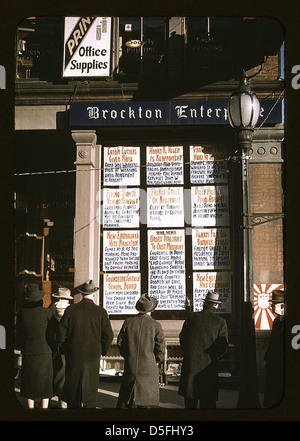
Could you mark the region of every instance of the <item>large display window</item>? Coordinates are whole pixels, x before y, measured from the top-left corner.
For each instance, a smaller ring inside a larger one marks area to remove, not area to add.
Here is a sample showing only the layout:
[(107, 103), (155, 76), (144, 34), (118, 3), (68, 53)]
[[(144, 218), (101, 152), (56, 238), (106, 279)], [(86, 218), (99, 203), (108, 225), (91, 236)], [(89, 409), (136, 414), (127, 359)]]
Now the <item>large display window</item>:
[(227, 164), (228, 152), (226, 144), (217, 143), (144, 143), (103, 145), (102, 150), (101, 277), (101, 293), (104, 306), (111, 317), (127, 314), (136, 314), (135, 304), (140, 295), (147, 292), (158, 299), (158, 305), (155, 313), (161, 318), (179, 318), (189, 309), (196, 311), (202, 310), (203, 299), (208, 290), (217, 290), (223, 301), (218, 312), (228, 314), (232, 313), (232, 273), (233, 269), (232, 246), (231, 214), (229, 175)]

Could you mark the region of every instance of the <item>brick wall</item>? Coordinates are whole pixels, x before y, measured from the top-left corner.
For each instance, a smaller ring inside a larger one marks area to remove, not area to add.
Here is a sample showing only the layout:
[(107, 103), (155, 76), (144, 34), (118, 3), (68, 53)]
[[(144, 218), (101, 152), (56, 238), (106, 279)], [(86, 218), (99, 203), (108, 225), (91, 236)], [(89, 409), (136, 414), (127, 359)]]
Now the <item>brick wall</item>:
[[(262, 70), (254, 77), (256, 82), (257, 80), (264, 81), (268, 81), (277, 80), (279, 77), (281, 72), (280, 67), (280, 59), (279, 55), (275, 55), (273, 56), (269, 56), (266, 61), (263, 65)], [(248, 71), (247, 72), (248, 75), (251, 76), (256, 73), (260, 70), (260, 66), (258, 66)]]
[[(254, 226), (252, 232), (252, 254), (254, 283), (283, 283), (283, 236), (282, 219), (279, 218), (271, 221)], [(260, 163), (250, 165), (249, 175), (250, 185), (250, 209), (252, 214), (265, 213), (281, 213), (283, 204), (282, 178), (281, 175), (281, 163)]]

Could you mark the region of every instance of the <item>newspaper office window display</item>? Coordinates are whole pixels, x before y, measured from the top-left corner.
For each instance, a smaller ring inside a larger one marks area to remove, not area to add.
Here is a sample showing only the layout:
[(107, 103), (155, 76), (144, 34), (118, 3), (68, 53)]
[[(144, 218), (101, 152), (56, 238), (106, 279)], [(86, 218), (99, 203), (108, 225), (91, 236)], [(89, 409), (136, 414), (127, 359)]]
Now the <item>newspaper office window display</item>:
[(172, 310), (185, 309), (185, 229), (171, 231), (163, 230), (148, 230), (148, 251), (149, 273), (149, 295), (158, 298), (157, 310)]
[(134, 300), (144, 291), (158, 298), (157, 312), (164, 315), (169, 311), (184, 311), (186, 306), (187, 285), (193, 298), (193, 310), (202, 309), (202, 302), (208, 290), (218, 290), (223, 300), (222, 313), (231, 313), (231, 246), (228, 180), (226, 161), (226, 146), (210, 144), (204, 146), (184, 144), (170, 145), (141, 143), (137, 146), (131, 145), (103, 146), (103, 218), (102, 247), (103, 293), (104, 303), (112, 315), (135, 313)]
[(103, 179), (104, 186), (103, 191), (103, 305), (110, 315), (135, 313), (135, 304), (141, 293), (141, 273), (135, 271), (140, 271), (140, 221), (139, 217), (140, 209), (140, 188), (136, 186), (140, 184), (140, 147), (122, 146), (108, 147), (104, 146), (103, 151), (104, 158)]
[(209, 146), (190, 146), (190, 177), (191, 185), (192, 245), (193, 285), (193, 311), (200, 311), (203, 306), (203, 300), (209, 290), (215, 290), (219, 293), (222, 300), (222, 304), (218, 311), (222, 313), (231, 313), (231, 265), (229, 199), (228, 188), (228, 178), (226, 162), (226, 149), (214, 144)]
[(119, 146), (117, 147), (104, 147), (104, 185), (116, 186), (121, 185), (140, 185), (140, 154), (139, 147), (129, 147)]

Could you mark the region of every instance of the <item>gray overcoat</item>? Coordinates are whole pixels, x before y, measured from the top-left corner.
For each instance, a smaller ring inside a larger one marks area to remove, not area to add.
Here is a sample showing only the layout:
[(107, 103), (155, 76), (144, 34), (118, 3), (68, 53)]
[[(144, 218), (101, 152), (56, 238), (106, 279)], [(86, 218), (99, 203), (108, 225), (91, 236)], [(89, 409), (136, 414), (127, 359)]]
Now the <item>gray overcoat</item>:
[(135, 406), (153, 406), (159, 404), (159, 372), (157, 363), (164, 361), (165, 349), (165, 341), (163, 331), (160, 323), (147, 314), (139, 314), (125, 320), (119, 333), (117, 341), (120, 353), (125, 358), (124, 373), (119, 394), (119, 403), (128, 404), (133, 393)]
[(107, 313), (105, 309), (95, 304), (91, 299), (84, 298), (80, 302), (67, 307), (61, 319), (58, 330), (57, 341), (61, 347), (66, 359), (65, 380), (62, 396), (62, 400), (66, 402), (82, 402), (88, 405), (94, 405), (96, 402), (97, 391), (99, 382), (99, 377), (100, 359), (101, 355), (106, 355), (113, 339), (113, 333)]
[(212, 306), (204, 306), (203, 310), (199, 312), (190, 313), (183, 325), (180, 335), (180, 344), (184, 352), (179, 388), (178, 393), (183, 397), (198, 399), (202, 397), (210, 397), (217, 400), (218, 396), (218, 357), (226, 352), (228, 343), (228, 333), (226, 321), (216, 313), (216, 309)]

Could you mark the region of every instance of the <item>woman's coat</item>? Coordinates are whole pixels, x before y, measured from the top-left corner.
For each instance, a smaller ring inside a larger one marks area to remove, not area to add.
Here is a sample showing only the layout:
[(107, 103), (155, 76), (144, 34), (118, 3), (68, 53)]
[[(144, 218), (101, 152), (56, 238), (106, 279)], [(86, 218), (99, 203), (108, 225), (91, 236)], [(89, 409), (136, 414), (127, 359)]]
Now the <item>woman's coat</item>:
[(21, 383), (20, 392), (21, 396), (32, 399), (45, 398), (50, 398), (53, 396), (52, 379), (53, 374), (52, 361), (52, 351), (48, 339), (49, 324), (52, 317), (52, 313), (49, 309), (42, 306), (43, 300), (35, 302), (26, 302), (23, 308), (19, 311), (16, 324), (16, 344), (20, 347), (22, 355)]
[(218, 396), (218, 357), (226, 352), (228, 341), (228, 334), (226, 321), (216, 313), (216, 309), (212, 306), (205, 306), (201, 312), (190, 313), (183, 325), (180, 335), (180, 344), (184, 352), (179, 389), (179, 395), (189, 398), (197, 399), (203, 397), (208, 397), (217, 400)]
[(124, 373), (119, 394), (119, 403), (128, 404), (133, 393), (134, 401), (137, 406), (153, 406), (159, 404), (159, 377), (158, 364), (164, 360), (165, 352), (165, 341), (163, 331), (160, 323), (147, 314), (140, 314), (125, 320), (118, 336), (117, 343), (121, 354), (125, 360)]

